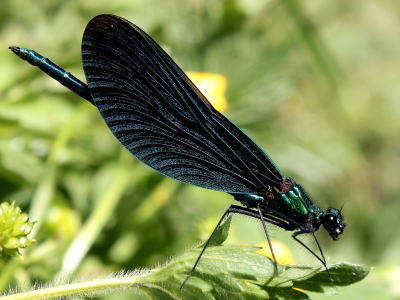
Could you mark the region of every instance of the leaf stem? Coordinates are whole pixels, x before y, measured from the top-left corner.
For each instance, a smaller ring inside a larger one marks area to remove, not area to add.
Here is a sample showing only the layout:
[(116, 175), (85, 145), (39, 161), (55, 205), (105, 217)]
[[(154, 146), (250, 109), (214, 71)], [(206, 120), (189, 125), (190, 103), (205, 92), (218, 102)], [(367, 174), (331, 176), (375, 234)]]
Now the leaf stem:
[(140, 276), (119, 277), (96, 280), (66, 284), (58, 286), (50, 287), (1, 297), (2, 300), (32, 300), (57, 299), (63, 297), (79, 296), (80, 297), (88, 296), (93, 297), (99, 296), (131, 287), (141, 281), (138, 279), (144, 276)]

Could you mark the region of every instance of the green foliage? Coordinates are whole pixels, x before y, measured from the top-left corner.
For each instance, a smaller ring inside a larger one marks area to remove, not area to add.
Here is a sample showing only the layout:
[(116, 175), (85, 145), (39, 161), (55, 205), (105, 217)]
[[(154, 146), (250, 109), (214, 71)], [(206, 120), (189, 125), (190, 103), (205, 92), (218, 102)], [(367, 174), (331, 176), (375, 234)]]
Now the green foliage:
[(338, 294), (336, 286), (346, 286), (364, 279), (369, 272), (369, 268), (343, 263), (330, 266), (329, 269), (332, 273), (332, 278), (328, 277), (326, 271), (318, 267), (314, 268), (302, 266), (281, 267), (280, 276), (273, 276), (274, 266), (271, 260), (253, 252), (258, 249), (251, 247), (217, 246), (208, 248), (196, 271), (180, 291), (180, 286), (197, 258), (201, 249), (193, 250), (186, 253), (170, 264), (154, 273), (143, 278), (142, 284), (138, 283), (144, 293), (152, 295), (153, 299), (157, 299), (154, 295), (162, 290), (165, 295), (171, 295), (165, 299), (294, 299), (310, 299), (306, 294), (308, 291), (333, 295)]
[(128, 287), (134, 289), (135, 293), (146, 295), (145, 299), (163, 299), (167, 300), (190, 299), (206, 300), (217, 299), (243, 300), (280, 299), (310, 299), (307, 293), (308, 291), (332, 295), (337, 294), (336, 286), (347, 286), (364, 279), (369, 272), (369, 268), (344, 263), (336, 264), (329, 267), (332, 277), (328, 277), (326, 271), (320, 267), (290, 266), (279, 266), (279, 276), (274, 276), (274, 265), (271, 259), (254, 252), (260, 248), (253, 247), (221, 246), (222, 242), (226, 240), (232, 218), (228, 218), (215, 234), (213, 242), (214, 246), (207, 248), (200, 263), (191, 277), (181, 290), (182, 283), (189, 273), (200, 253), (202, 246), (186, 252), (159, 269), (139, 272), (131, 272), (110, 276), (106, 279), (98, 278), (92, 281), (82, 281), (60, 286), (54, 286), (50, 288), (12, 295), (10, 299), (39, 299), (39, 295), (48, 299), (52, 299), (64, 296), (68, 297), (90, 295), (92, 297), (122, 290)]
[[(329, 267), (332, 277), (328, 277), (326, 271), (320, 267), (292, 266), (279, 266), (279, 276), (274, 276), (274, 265), (272, 260), (254, 252), (260, 248), (252, 247), (214, 246), (207, 248), (197, 268), (181, 290), (181, 285), (201, 252), (201, 247), (185, 253), (166, 266), (155, 272), (144, 277), (142, 291), (147, 294), (153, 299), (157, 299), (158, 292), (164, 294), (166, 299), (269, 299), (310, 299), (304, 292), (309, 291), (331, 295), (337, 294), (336, 286), (348, 286), (363, 279), (369, 274), (369, 269), (364, 267), (345, 263), (336, 264)], [(215, 241), (223, 242), (226, 238), (226, 234), (229, 230), (230, 222), (230, 217), (215, 234)]]

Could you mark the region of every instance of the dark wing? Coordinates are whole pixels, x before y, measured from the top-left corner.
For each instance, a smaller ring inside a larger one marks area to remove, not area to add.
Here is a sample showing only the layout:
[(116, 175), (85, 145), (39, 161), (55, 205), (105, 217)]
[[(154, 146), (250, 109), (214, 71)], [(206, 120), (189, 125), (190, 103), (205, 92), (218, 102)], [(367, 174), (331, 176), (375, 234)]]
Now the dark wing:
[(144, 163), (162, 174), (185, 183), (209, 189), (233, 193), (264, 193), (268, 185), (279, 185), (283, 176), (271, 159), (241, 130), (216, 110), (212, 106), (176, 64), (161, 48), (158, 44), (139, 28), (125, 19), (111, 15), (101, 15), (92, 19), (85, 29), (82, 45), (83, 66), (90, 91), (97, 107), (109, 128), (121, 143), (135, 156)]

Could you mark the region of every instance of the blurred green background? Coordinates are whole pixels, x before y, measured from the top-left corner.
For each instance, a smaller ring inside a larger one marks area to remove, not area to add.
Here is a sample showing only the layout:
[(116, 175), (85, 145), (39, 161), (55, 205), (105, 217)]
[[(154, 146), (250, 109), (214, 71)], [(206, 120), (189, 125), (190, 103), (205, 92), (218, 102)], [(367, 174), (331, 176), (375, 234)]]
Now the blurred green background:
[[(37, 69), (28, 65), (6, 48), (12, 45), (34, 49), (84, 81), (80, 55), (82, 31), (91, 18), (102, 13), (117, 14), (136, 24), (153, 37), (185, 71), (211, 72), (224, 75), (228, 82), (226, 115), (267, 151), (284, 173), (302, 183), (318, 205), (340, 207), (345, 203), (343, 211), (348, 226), (339, 243), (333, 243), (322, 229), (319, 235), (325, 254), (331, 263), (342, 260), (374, 267), (369, 277), (361, 283), (342, 289), (341, 299), (400, 299), (400, 232), (400, 184), (400, 100), (400, 3), (388, 0), (372, 1), (319, 0), (315, 1), (207, 0), (178, 1), (78, 0), (65, 1), (43, 0), (2, 0), (0, 14), (0, 193), (1, 201), (14, 199), (30, 212), (31, 220), (35, 222), (37, 243), (24, 252), (25, 261), (12, 260), (0, 268), (0, 289), (4, 290), (9, 285), (26, 287), (27, 282), (51, 280), (54, 276), (73, 273), (78, 276), (145, 267), (155, 267), (207, 237), (223, 213), (234, 200), (228, 195), (181, 184), (160, 175), (139, 162), (123, 149), (106, 127), (96, 109)], [(241, 236), (256, 232), (253, 244), (262, 241), (257, 226), (245, 220), (244, 226), (232, 226), (232, 242), (241, 243)], [(133, 299), (133, 291), (103, 299)], [(311, 295), (317, 300), (328, 296)]]

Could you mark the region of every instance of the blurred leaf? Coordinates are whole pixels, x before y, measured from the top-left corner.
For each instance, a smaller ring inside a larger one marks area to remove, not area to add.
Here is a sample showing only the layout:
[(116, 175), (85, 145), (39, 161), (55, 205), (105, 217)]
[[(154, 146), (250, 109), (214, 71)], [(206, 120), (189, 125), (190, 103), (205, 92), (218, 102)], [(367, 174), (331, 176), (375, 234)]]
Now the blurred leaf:
[[(223, 220), (218, 228), (216, 228), (213, 236), (209, 243), (209, 246), (213, 246), (220, 245), (228, 238), (230, 226), (232, 221), (232, 215), (231, 215), (224, 220)], [(202, 245), (198, 246), (204, 246), (207, 242), (206, 240)]]

